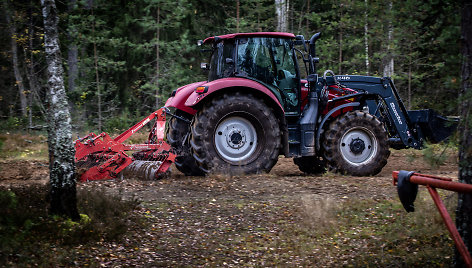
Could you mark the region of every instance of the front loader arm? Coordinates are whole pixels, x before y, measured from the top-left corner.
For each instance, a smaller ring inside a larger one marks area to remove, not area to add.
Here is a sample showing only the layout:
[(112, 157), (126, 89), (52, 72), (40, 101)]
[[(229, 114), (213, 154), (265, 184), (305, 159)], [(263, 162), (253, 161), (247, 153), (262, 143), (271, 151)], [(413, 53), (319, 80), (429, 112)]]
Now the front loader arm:
[[(379, 99), (384, 102), (386, 110), (398, 136), (404, 145), (417, 149), (421, 149), (423, 141), (421, 137), (419, 137), (417, 130), (412, 124), (407, 111), (390, 77), (381, 78), (366, 76), (345, 75), (343, 76), (336, 76), (337, 80), (341, 82), (346, 87), (354, 90), (359, 93), (356, 93), (336, 98), (329, 100), (329, 102), (335, 102), (354, 97), (362, 106), (366, 105), (369, 101), (375, 101), (377, 107), (369, 107), (370, 109), (375, 108), (375, 110), (369, 112), (375, 116), (380, 106)], [(327, 82), (330, 83), (330, 78), (334, 83), (334, 79), (328, 77)]]

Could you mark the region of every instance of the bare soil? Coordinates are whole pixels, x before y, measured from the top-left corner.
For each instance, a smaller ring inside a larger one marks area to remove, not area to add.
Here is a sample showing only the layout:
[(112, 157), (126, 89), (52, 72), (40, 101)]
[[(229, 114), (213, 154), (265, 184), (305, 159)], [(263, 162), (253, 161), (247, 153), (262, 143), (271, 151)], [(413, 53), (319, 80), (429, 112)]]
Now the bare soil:
[[(298, 225), (313, 226), (324, 223), (319, 218), (326, 217), (336, 204), (355, 199), (380, 201), (397, 199), (396, 189), (392, 184), (392, 171), (401, 169), (453, 178), (457, 178), (457, 164), (454, 156), (438, 169), (433, 169), (422, 160), (421, 152), (412, 150), (392, 151), (388, 164), (379, 175), (368, 177), (353, 177), (330, 173), (320, 176), (311, 176), (301, 173), (291, 159), (281, 157), (270, 174), (232, 177), (227, 176), (187, 177), (174, 169), (170, 176), (160, 180), (144, 181), (131, 178), (78, 184), (78, 189), (105, 188), (107, 192), (120, 195), (125, 199), (138, 199), (141, 203), (139, 213), (145, 217), (147, 230), (130, 230), (124, 236), (123, 241), (111, 242), (101, 242), (92, 247), (77, 246), (75, 256), (71, 256), (71, 264), (81, 266), (88, 264), (111, 266), (235, 266), (263, 266), (286, 265), (290, 266), (335, 265), (353, 264), (341, 256), (334, 256), (315, 245), (310, 249), (296, 248), (297, 241), (287, 241), (283, 239), (291, 229), (296, 232)], [(40, 161), (0, 160), (0, 186), (7, 187), (37, 183), (46, 184), (48, 180), (48, 163)], [(332, 200), (317, 207), (318, 200)], [(294, 233), (293, 237), (301, 238), (299, 233)]]

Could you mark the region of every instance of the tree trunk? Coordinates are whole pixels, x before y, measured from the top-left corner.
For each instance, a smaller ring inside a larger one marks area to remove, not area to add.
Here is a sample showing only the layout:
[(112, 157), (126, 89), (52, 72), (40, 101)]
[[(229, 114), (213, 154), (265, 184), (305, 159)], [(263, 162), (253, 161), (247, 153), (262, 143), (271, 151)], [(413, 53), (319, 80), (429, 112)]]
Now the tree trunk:
[[(459, 163), (459, 181), (463, 183), (472, 184), (472, 26), (472, 2), (464, 0), (462, 8), (461, 31), (463, 63), (462, 64), (462, 75), (461, 94), (463, 101), (461, 105), (461, 122), (458, 132), (460, 136)], [(472, 194), (459, 194), (458, 199), (458, 204), (456, 212), (456, 223), (458, 230), (462, 237), (470, 253), (472, 249)], [(456, 249), (455, 260), (455, 267), (466, 267), (460, 255)]]
[(238, 0), (236, 2), (236, 32), (239, 33), (239, 29), (240, 15), (240, 1)]
[[(309, 23), (309, 19), (307, 15), (306, 22), (306, 32), (310, 32)], [(307, 2), (307, 13), (309, 16), (310, 12), (310, 0), (305, 1)]]
[[(36, 99), (37, 104), (43, 109), (42, 102), (34, 97), (39, 95), (40, 87), (35, 69), (36, 64), (34, 55), (33, 51), (34, 49), (34, 40), (35, 28), (33, 23), (33, 19), (32, 10), (30, 9), (28, 13), (29, 18), (28, 31), (28, 48), (24, 50), (24, 58), (26, 65), (26, 74), (29, 84), (30, 91), (28, 95), (28, 119), (29, 129), (32, 129), (33, 125), (33, 115), (32, 110), (33, 103)], [(41, 111), (44, 116), (43, 110)]]
[(155, 97), (155, 109), (159, 109), (159, 89), (160, 69), (160, 65), (159, 67), (160, 59), (160, 49), (159, 45), (160, 39), (160, 6), (157, 7), (156, 28), (156, 73), (155, 84), (156, 88)]
[(394, 65), (393, 44), (393, 33), (394, 31), (392, 19), (393, 6), (393, 2), (391, 0), (389, 3), (388, 13), (389, 11), (388, 18), (389, 16), (388, 23), (388, 35), (387, 54), (384, 60), (385, 62), (383, 73), (384, 78), (385, 77), (392, 77), (394, 74)]
[[(98, 116), (98, 127), (100, 134), (102, 131), (102, 107), (101, 92), (99, 76), (98, 67), (98, 58), (96, 40), (94, 40), (93, 43), (94, 62), (95, 74), (96, 92), (97, 96)], [(92, 24), (92, 35), (95, 39), (95, 20)], [(94, 16), (94, 10), (92, 5), (92, 16)]]
[(54, 0), (41, 0), (43, 18), (44, 20), (44, 42), (48, 76), (47, 89), (48, 103), (49, 107), (48, 112), (49, 116), (48, 139), (50, 166), (50, 180), (51, 214), (61, 215), (69, 217), (73, 220), (80, 219), (77, 208), (76, 195), (76, 179), (74, 157), (74, 149), (72, 141), (72, 136), (71, 123), (63, 77), (63, 69), (62, 65), (57, 26), (58, 22), (58, 17), (55, 2)]
[(366, 71), (366, 75), (369, 75), (369, 64), (370, 66), (369, 59), (369, 52), (368, 33), (368, 0), (365, 0), (365, 13), (364, 30), (364, 34), (365, 52), (365, 59)]
[[(72, 22), (69, 23), (70, 26), (67, 32), (67, 38), (69, 42), (68, 48), (68, 56), (67, 60), (68, 64), (68, 92), (74, 92), (76, 87), (76, 81), (78, 77), (79, 72), (78, 67), (78, 47), (76, 41), (77, 36), (77, 32), (74, 27)], [(69, 0), (68, 5), (68, 9), (69, 15), (74, 11), (76, 4), (77, 0)], [(73, 102), (69, 102), (69, 105), (73, 115), (74, 114), (75, 106)]]
[(411, 64), (412, 64), (411, 60), (411, 56), (409, 60), (408, 75), (408, 110), (412, 109), (411, 108), (411, 89), (412, 73), (412, 68)]
[(338, 60), (338, 74), (340, 75), (342, 74), (342, 70), (343, 52), (343, 31), (341, 26), (340, 24), (339, 35), (339, 43)]
[(7, 24), (9, 25), (11, 50), (12, 61), (14, 74), (15, 75), (16, 85), (18, 86), (20, 101), (21, 116), (26, 117), (27, 115), (27, 99), (22, 76), (20, 71), (18, 57), (18, 52), (16, 38), (17, 34), (15, 25), (12, 19), (10, 11), (8, 5), (8, 1), (4, 1), (4, 7), (6, 18)]
[(282, 32), (286, 32), (288, 28), (288, 16), (289, 0), (275, 0), (275, 4), (277, 19), (277, 31)]

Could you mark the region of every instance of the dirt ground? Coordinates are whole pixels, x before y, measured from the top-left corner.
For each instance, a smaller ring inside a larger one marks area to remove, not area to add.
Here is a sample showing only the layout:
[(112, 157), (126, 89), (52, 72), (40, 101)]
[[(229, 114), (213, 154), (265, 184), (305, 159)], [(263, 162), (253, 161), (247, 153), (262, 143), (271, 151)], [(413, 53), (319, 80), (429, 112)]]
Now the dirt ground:
[[(316, 195), (321, 198), (326, 197), (336, 198), (354, 196), (358, 198), (391, 198), (395, 191), (392, 185), (392, 170), (412, 170), (420, 173), (433, 174), (444, 177), (457, 178), (457, 161), (451, 157), (439, 169), (433, 168), (424, 161), (420, 152), (413, 150), (392, 151), (388, 163), (378, 175), (370, 177), (360, 177), (344, 176), (333, 173), (328, 173), (323, 176), (313, 176), (307, 175), (300, 171), (290, 158), (280, 157), (278, 162), (269, 174), (232, 177), (226, 176), (198, 177), (186, 177), (175, 168), (171, 166), (171, 175), (164, 179), (156, 181), (146, 181), (129, 178), (122, 180), (114, 180), (97, 182), (79, 183), (77, 187), (104, 187), (109, 188), (111, 192), (118, 192), (126, 198), (133, 198), (147, 202), (159, 200), (163, 198), (203, 198), (218, 196), (232, 197), (241, 196), (256, 196), (260, 198), (275, 198), (280, 195), (295, 198), (299, 195), (308, 194)], [(0, 160), (0, 186), (11, 186), (34, 183), (44, 184), (48, 182), (48, 162), (33, 160), (5, 160)]]
[[(120, 195), (125, 199), (136, 199), (141, 201), (140, 211), (146, 218), (149, 230), (131, 230), (121, 242), (102, 243), (85, 251), (81, 248), (77, 248), (77, 255), (73, 263), (80, 266), (92, 263), (115, 267), (135, 265), (142, 266), (264, 266), (282, 265), (297, 266), (339, 265), (342, 257), (331, 256), (315, 245), (308, 255), (305, 251), (291, 249), (298, 242), (282, 241), (277, 238), (284, 232), (301, 222), (311, 221), (311, 225), (326, 214), (316, 211), (320, 209), (330, 210), (330, 206), (353, 199), (360, 200), (390, 200), (397, 199), (396, 189), (392, 184), (392, 171), (403, 169), (446, 177), (457, 178), (457, 164), (455, 159), (449, 159), (446, 164), (437, 169), (432, 169), (423, 160), (421, 152), (412, 150), (393, 151), (388, 163), (381, 173), (372, 177), (359, 177), (343, 176), (331, 173), (316, 177), (306, 175), (299, 171), (291, 159), (281, 157), (277, 164), (269, 174), (233, 177), (225, 176), (197, 177), (186, 177), (173, 168), (170, 177), (155, 181), (146, 181), (131, 179), (106, 181), (77, 184), (79, 189), (104, 188), (108, 192)], [(0, 160), (0, 186), (11, 187), (24, 184), (39, 183), (43, 184), (48, 182), (48, 164), (40, 161)], [(331, 200), (331, 205), (325, 202), (319, 205), (318, 200)], [(270, 251), (276, 252), (269, 258), (266, 252)], [(346, 258), (341, 264), (350, 264)]]

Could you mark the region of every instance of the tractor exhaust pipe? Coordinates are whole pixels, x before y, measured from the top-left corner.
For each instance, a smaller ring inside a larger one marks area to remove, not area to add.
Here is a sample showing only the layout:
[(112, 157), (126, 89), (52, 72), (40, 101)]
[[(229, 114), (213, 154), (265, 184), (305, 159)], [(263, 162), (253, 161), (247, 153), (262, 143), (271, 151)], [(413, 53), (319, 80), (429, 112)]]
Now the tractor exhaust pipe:
[(318, 57), (316, 57), (316, 46), (315, 44), (321, 35), (321, 32), (317, 32), (319, 33), (316, 33), (310, 38), (309, 43), (309, 67), (311, 75), (316, 73), (316, 63), (320, 62)]

